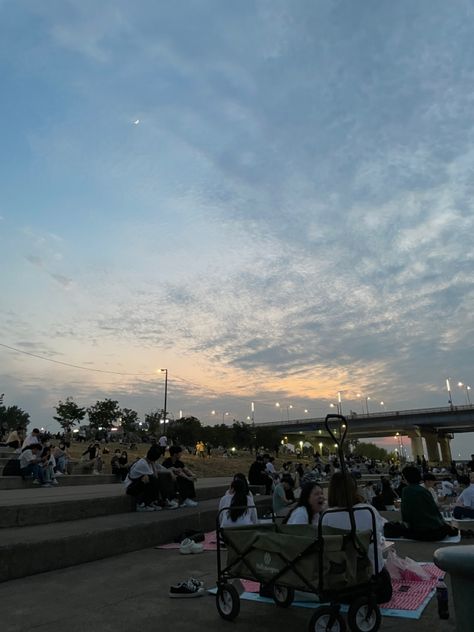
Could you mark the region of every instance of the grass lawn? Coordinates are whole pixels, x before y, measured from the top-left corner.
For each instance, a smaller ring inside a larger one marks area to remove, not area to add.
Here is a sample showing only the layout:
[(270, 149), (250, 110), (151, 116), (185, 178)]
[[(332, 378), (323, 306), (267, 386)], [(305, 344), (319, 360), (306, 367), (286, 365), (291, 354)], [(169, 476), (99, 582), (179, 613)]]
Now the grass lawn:
[[(210, 458), (204, 458), (188, 454), (187, 451), (183, 453), (182, 460), (199, 478), (206, 477), (231, 476), (237, 472), (242, 472), (247, 475), (250, 466), (254, 459), (254, 456), (245, 451), (237, 451), (232, 456), (224, 457), (215, 451)], [(105, 473), (110, 473), (110, 461), (116, 448), (122, 449), (122, 446), (116, 443), (109, 443), (101, 445), (102, 450), (105, 446), (110, 452), (107, 454), (103, 455), (104, 467)], [(129, 463), (133, 462), (136, 458), (145, 456), (150, 444), (137, 444), (136, 450), (126, 450), (129, 458)], [(81, 455), (89, 445), (88, 443), (79, 443), (73, 442), (70, 448), (70, 452), (75, 459), (79, 459)], [(277, 470), (281, 469), (282, 462), (290, 460), (296, 460), (296, 458), (285, 455), (283, 458), (276, 459), (275, 465)], [(304, 462), (310, 459), (299, 459)]]

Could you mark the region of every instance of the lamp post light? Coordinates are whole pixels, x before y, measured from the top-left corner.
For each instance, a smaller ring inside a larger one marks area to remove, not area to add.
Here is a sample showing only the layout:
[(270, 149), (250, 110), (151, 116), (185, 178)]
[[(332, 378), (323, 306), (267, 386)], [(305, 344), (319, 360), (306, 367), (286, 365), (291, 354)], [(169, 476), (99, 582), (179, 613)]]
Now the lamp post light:
[(293, 405), (290, 404), (286, 406), (287, 410), (287, 420), (288, 422), (290, 418), (289, 415), (289, 410), (293, 408)]
[(469, 397), (469, 392), (471, 389), (472, 388), (468, 385), (466, 385), (462, 382), (458, 382), (458, 387), (462, 388), (465, 390), (466, 402), (469, 406), (471, 405), (470, 396)]
[[(224, 424), (224, 418), (230, 414), (228, 411), (222, 411), (222, 424)], [(212, 415), (216, 415), (217, 413), (217, 411), (216, 410), (212, 410), (211, 413)]]
[(338, 408), (338, 414), (342, 415), (342, 402), (341, 393), (339, 390), (337, 394), (338, 400), (338, 405), (337, 410)]
[(446, 386), (448, 394), (448, 402), (452, 410), (453, 406), (453, 400), (451, 391), (450, 382), (449, 378), (446, 378)]
[(283, 410), (282, 410), (279, 402), (276, 402), (275, 405), (275, 407), (281, 410), (281, 419), (283, 422)]
[(165, 383), (164, 398), (164, 402), (163, 419), (166, 420), (167, 416), (167, 397), (168, 377), (168, 369), (166, 368), (161, 368), (160, 371), (165, 373)]
[(380, 405), (383, 411), (385, 411), (385, 403), (384, 401), (380, 401)]
[(364, 414), (365, 413), (363, 404), (362, 397), (360, 393), (357, 393), (356, 396), (359, 400), (361, 405), (362, 414)]

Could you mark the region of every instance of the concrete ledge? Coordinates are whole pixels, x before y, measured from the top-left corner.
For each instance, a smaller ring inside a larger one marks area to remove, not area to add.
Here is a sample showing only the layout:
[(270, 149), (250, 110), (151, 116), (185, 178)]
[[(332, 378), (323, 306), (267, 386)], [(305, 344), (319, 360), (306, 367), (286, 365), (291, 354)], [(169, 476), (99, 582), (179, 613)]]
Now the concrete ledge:
[[(115, 476), (106, 474), (95, 475), (91, 474), (79, 475), (80, 474), (75, 474), (59, 477), (58, 478), (60, 487), (67, 486), (109, 484), (118, 482)], [(0, 490), (21, 489), (32, 488), (37, 487), (33, 484), (32, 479), (24, 480), (19, 476), (0, 476)]]
[[(209, 531), (215, 528), (217, 509), (217, 503), (215, 499), (202, 502), (199, 507), (148, 513), (131, 513), (30, 527), (2, 530), (0, 548), (0, 582), (75, 565), (169, 542), (186, 529)], [(267, 511), (271, 504), (270, 497), (256, 498), (256, 504), (260, 511)]]
[[(29, 490), (17, 498), (10, 492), (0, 500), (0, 529), (22, 527), (85, 519), (94, 517), (114, 515), (131, 512), (134, 505), (132, 497), (126, 495), (124, 486), (119, 485), (112, 485), (107, 488), (92, 489), (70, 488), (66, 490), (59, 488)], [(218, 500), (225, 492), (228, 486), (215, 485), (197, 488), (197, 501), (205, 501), (211, 499)]]

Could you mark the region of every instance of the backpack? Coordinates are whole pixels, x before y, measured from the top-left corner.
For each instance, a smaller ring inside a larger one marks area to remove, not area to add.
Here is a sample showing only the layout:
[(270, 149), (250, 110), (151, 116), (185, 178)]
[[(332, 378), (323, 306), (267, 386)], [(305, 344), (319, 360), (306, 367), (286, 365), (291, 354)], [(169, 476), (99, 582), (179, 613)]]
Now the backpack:
[(19, 459), (12, 458), (8, 461), (4, 467), (2, 472), (3, 476), (21, 476), (20, 463)]

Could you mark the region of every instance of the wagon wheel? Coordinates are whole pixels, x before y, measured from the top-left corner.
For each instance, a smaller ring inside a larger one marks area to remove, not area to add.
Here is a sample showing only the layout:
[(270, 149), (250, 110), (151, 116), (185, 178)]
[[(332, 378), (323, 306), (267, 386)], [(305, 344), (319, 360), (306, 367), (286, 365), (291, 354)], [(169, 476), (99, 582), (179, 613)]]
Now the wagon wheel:
[(308, 630), (311, 632), (346, 632), (346, 626), (344, 620), (341, 615), (330, 606), (323, 606), (316, 609), (310, 621)]
[(273, 584), (273, 598), (277, 606), (284, 607), (289, 607), (292, 603), (294, 599), (294, 589), (292, 588), (276, 584)]
[(221, 587), (219, 587), (216, 596), (216, 607), (221, 617), (226, 620), (230, 621), (236, 618), (240, 611), (240, 598), (236, 589), (231, 584), (225, 584)]
[(378, 632), (381, 622), (381, 615), (379, 606), (377, 604), (371, 605), (366, 597), (360, 597), (352, 602), (349, 608), (348, 615), (348, 621), (351, 632)]

